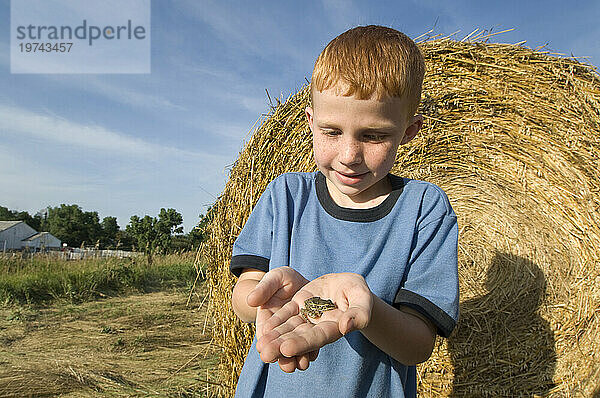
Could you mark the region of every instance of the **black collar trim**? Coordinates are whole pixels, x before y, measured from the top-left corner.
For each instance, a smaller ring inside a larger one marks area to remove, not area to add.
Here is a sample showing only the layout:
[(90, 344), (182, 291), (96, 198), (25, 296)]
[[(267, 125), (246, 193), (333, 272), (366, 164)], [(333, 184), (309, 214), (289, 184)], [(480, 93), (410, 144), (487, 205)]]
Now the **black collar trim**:
[(384, 217), (391, 212), (404, 188), (404, 182), (403, 178), (390, 174), (387, 175), (392, 185), (392, 190), (386, 199), (381, 203), (375, 207), (364, 209), (358, 209), (341, 207), (334, 201), (329, 193), (326, 182), (326, 177), (319, 171), (317, 174), (315, 184), (317, 196), (321, 205), (327, 213), (333, 217), (344, 221), (365, 222), (371, 222), (376, 221)]

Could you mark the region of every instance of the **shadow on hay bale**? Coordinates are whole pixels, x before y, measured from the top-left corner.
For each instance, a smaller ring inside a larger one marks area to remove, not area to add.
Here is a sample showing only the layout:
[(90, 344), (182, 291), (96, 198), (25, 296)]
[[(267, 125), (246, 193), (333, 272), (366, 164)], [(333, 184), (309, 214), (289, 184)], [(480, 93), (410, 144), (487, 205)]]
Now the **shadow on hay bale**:
[[(539, 316), (539, 308), (545, 300), (546, 292), (546, 278), (538, 265), (524, 258), (506, 253), (497, 252), (494, 256), (488, 269), (485, 282), (486, 294), (461, 302), (461, 316), (459, 325), (448, 342), (448, 349), (454, 371), (451, 396), (515, 396), (515, 393), (526, 396), (543, 395), (551, 391), (557, 385), (552, 381), (555, 370), (556, 358), (554, 337), (548, 321)], [(519, 387), (519, 391), (507, 391), (505, 381), (508, 377)], [(489, 380), (483, 387), (478, 380)]]
[[(420, 137), (399, 148), (392, 173), (406, 177), (427, 180), (441, 186), (448, 194), (459, 221), (459, 266), (461, 290), (461, 319), (454, 335), (448, 340), (439, 339), (431, 359), (418, 367), (418, 386), (421, 397), (456, 396), (591, 396), (596, 388), (600, 375), (600, 176), (600, 80), (594, 69), (573, 59), (561, 58), (514, 45), (465, 42), (442, 39), (420, 43), (427, 65), (421, 108), (426, 122)], [(225, 189), (214, 206), (214, 218), (208, 228), (208, 239), (200, 250), (207, 265), (206, 276), (214, 322), (214, 341), (222, 350), (216, 376), (220, 395), (231, 395), (255, 330), (237, 320), (229, 304), (234, 280), (228, 270), (232, 245), (267, 183), (285, 171), (315, 171), (310, 133), (303, 115), (309, 101), (307, 86), (277, 106), (256, 130), (233, 166)]]

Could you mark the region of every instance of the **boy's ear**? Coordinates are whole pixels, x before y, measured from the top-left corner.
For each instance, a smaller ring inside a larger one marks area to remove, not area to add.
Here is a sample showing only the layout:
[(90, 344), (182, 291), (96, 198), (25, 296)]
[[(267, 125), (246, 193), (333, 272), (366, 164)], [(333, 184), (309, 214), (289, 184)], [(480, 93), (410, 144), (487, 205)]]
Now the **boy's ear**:
[(401, 144), (405, 144), (412, 140), (417, 134), (422, 127), (424, 122), (424, 117), (420, 114), (414, 116), (409, 123), (410, 123), (406, 129), (404, 136), (402, 139)]
[(305, 110), (306, 117), (310, 128), (311, 132), (313, 132), (313, 118), (314, 112), (313, 110), (309, 105)]

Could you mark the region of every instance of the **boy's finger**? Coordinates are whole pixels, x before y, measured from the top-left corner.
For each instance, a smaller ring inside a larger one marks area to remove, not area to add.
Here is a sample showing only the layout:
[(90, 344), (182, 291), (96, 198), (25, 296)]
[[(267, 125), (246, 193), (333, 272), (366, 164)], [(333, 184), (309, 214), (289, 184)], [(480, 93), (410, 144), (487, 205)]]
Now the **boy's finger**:
[(257, 349), (259, 352), (263, 351), (265, 346), (273, 344), (274, 341), (278, 344), (286, 338), (281, 336), (293, 332), (300, 325), (306, 323), (303, 319), (299, 317), (294, 317), (276, 328), (268, 330), (267, 328), (263, 329), (264, 332), (260, 338), (258, 338), (256, 345)]
[(296, 369), (299, 366), (295, 357), (288, 358), (284, 357), (283, 357), (278, 360), (278, 363), (280, 367), (284, 372), (289, 373), (293, 373)]
[(282, 356), (292, 357), (295, 355), (288, 355), (284, 354), (280, 351), (280, 347), (283, 341), (302, 333), (311, 328), (315, 325), (308, 324), (300, 317), (294, 317), (296, 318), (287, 322), (277, 328), (267, 332), (257, 341), (256, 346), (257, 351), (260, 353), (261, 358), (265, 363), (272, 362), (276, 359)]
[(308, 323), (300, 316), (293, 316), (283, 323), (272, 329), (279, 336), (283, 336), (288, 333), (294, 332), (299, 333), (305, 330), (309, 329), (314, 326)]
[(280, 337), (279, 350), (283, 356), (292, 356), (301, 355), (318, 349), (338, 339), (342, 336), (339, 330), (337, 322), (329, 321), (325, 321), (315, 325), (308, 327), (301, 325), (293, 331)]
[(262, 351), (267, 351), (269, 346), (277, 345), (281, 343), (278, 340), (281, 335), (278, 331), (274, 330), (270, 330), (265, 332), (259, 337), (257, 336), (256, 350), (260, 353), (264, 352)]
[(297, 304), (293, 301), (289, 301), (278, 310), (273, 313), (264, 323), (264, 330), (266, 331), (274, 329), (280, 326), (299, 313), (299, 309)]
[(277, 339), (267, 340), (265, 336), (263, 336), (261, 345), (257, 341), (257, 351), (259, 352), (260, 358), (264, 363), (272, 363), (276, 361), (282, 357), (279, 348), (282, 340)]
[(310, 362), (309, 356), (308, 354), (304, 354), (297, 357), (296, 356), (297, 367), (298, 369), (303, 371), (307, 369), (308, 369)]
[(270, 330), (265, 330), (262, 336), (257, 341), (256, 345), (257, 351), (262, 354), (264, 352), (268, 354), (264, 354), (270, 358), (273, 354), (273, 352), (277, 350), (276, 356), (279, 356), (279, 346), (281, 342), (288, 338), (287, 334), (296, 332), (303, 330), (303, 328), (308, 328), (314, 326), (306, 323), (300, 316), (291, 319), (274, 329)]
[(276, 270), (273, 270), (266, 273), (263, 277), (257, 284), (253, 290), (249, 293), (246, 299), (247, 304), (252, 307), (257, 307), (266, 303), (282, 286), (281, 276), (282, 276), (281, 272), (273, 272)]
[(265, 309), (261, 307), (260, 306), (257, 312), (257, 313), (255, 325), (256, 325), (256, 333), (257, 339), (260, 339), (265, 332), (264, 323), (272, 316), (273, 312), (267, 309)]

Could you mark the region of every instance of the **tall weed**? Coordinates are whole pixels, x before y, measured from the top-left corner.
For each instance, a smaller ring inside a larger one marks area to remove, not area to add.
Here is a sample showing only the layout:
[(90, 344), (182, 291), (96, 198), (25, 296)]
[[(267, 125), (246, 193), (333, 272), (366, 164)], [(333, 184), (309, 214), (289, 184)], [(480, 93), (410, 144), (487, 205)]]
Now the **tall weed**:
[(144, 292), (171, 287), (190, 287), (196, 276), (196, 271), (193, 265), (195, 253), (180, 253), (155, 257), (152, 265), (148, 265), (144, 257), (130, 258), (93, 258), (69, 261), (50, 257), (38, 256), (29, 259), (13, 258), (0, 258), (0, 302), (27, 304), (41, 303), (57, 299), (66, 299), (73, 302), (80, 302), (124, 293), (130, 291)]

